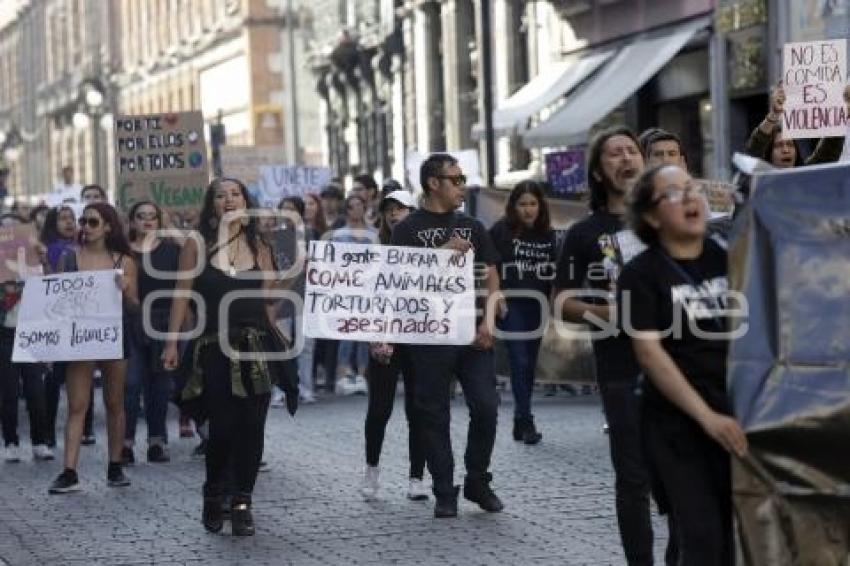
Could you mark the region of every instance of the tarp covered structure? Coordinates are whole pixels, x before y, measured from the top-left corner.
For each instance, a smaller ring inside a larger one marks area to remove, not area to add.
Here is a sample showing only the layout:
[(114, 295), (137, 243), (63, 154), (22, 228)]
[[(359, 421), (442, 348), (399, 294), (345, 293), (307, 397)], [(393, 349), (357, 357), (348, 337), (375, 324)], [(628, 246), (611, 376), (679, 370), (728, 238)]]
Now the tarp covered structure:
[(747, 564), (779, 566), (792, 565), (850, 565), (850, 165), (828, 165), (761, 174), (755, 177), (751, 204), (743, 213), (730, 249), (732, 287), (744, 293), (748, 305), (747, 333), (731, 343), (728, 380), (735, 413), (745, 430), (751, 446), (747, 459), (733, 463), (733, 495), (741, 552)]

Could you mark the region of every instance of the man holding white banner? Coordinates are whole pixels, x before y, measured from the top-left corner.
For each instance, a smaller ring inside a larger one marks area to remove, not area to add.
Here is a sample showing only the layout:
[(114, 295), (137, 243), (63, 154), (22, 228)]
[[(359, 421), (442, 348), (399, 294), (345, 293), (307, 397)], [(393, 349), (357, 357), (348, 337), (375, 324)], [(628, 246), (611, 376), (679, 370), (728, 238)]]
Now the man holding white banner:
[(485, 277), (478, 279), (485, 284), (480, 293), (485, 301), (483, 318), (469, 316), (467, 323), (475, 326), (475, 337), (470, 345), (410, 345), (409, 350), (412, 364), (416, 372), (415, 402), (423, 422), (427, 466), (434, 482), (433, 490), (436, 498), (435, 517), (456, 517), (458, 488), (453, 485), (454, 463), (450, 435), (450, 385), (453, 374), (461, 384), (470, 413), (469, 433), (465, 456), (466, 477), (464, 484), (464, 497), (489, 512), (500, 512), (504, 506), (490, 487), (491, 475), (488, 471), (495, 439), (499, 396), (496, 390), (491, 316), (486, 315), (496, 305), (499, 286), (495, 265), (498, 261), (498, 255), (488, 233), (480, 222), (456, 211), (464, 202), (466, 180), (455, 157), (445, 154), (432, 154), (421, 166), (420, 179), (424, 194), (422, 207), (412, 213), (393, 230), (391, 244), (424, 248), (447, 248), (463, 253), (473, 249), (476, 266), (484, 266)]

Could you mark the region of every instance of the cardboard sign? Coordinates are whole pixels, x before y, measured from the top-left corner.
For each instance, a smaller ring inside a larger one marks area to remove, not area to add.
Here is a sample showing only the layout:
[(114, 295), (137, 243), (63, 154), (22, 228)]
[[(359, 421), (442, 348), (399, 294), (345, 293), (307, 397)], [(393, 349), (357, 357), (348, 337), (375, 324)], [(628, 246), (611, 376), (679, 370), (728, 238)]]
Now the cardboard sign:
[(735, 208), (734, 199), (734, 195), (736, 188), (734, 184), (721, 181), (702, 179), (694, 179), (694, 182), (699, 184), (708, 203), (709, 207), (709, 216), (712, 220), (731, 217)]
[(37, 239), (34, 226), (30, 224), (22, 224), (20, 225), (0, 227), (0, 282), (11, 281), (24, 281), (28, 275), (40, 274), (41, 267), (36, 248)]
[(28, 278), (25, 284), (18, 316), (12, 361), (27, 363), (38, 362), (121, 359), (123, 355), (122, 295), (115, 281), (116, 270), (102, 270), (54, 274), (47, 276)]
[(253, 195), (256, 191), (256, 187), (260, 179), (260, 167), (278, 164), (284, 159), (285, 149), (283, 145), (260, 146), (236, 146), (222, 145), (219, 149), (223, 176), (237, 179), (243, 182)]
[(546, 175), (551, 188), (552, 196), (560, 197), (576, 195), (587, 191), (587, 178), (585, 170), (585, 149), (572, 149), (570, 150), (549, 153), (545, 157)]
[(209, 173), (202, 115), (199, 111), (161, 114), (119, 116), (115, 121), (115, 150), (118, 206), (126, 211), (136, 202), (149, 199), (168, 211), (200, 210), (209, 180)]
[(303, 328), (305, 336), (340, 340), (419, 344), (465, 345), (472, 342), (475, 332), (475, 293), (473, 273), (473, 254), (471, 250), (464, 255), (448, 250), (323, 241), (311, 241), (306, 272), (306, 289), (304, 301)]
[(786, 97), (783, 120), (783, 136), (789, 138), (812, 138), (844, 135), (848, 115), (843, 96), (847, 72), (847, 39), (792, 43), (785, 44), (783, 51), (783, 85)]
[(302, 196), (308, 192), (319, 192), (325, 185), (329, 184), (331, 177), (331, 172), (329, 168), (297, 165), (292, 166), (286, 165), (274, 165), (260, 167), (260, 178), (253, 196), (257, 199), (259, 206), (264, 207), (276, 208), (283, 197), (288, 196)]

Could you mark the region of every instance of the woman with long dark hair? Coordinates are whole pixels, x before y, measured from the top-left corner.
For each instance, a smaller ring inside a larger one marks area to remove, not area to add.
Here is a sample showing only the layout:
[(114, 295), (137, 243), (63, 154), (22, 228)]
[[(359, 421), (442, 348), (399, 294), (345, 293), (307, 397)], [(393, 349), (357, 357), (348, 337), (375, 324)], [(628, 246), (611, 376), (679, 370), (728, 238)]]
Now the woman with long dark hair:
[(320, 197), (312, 193), (306, 193), (303, 199), (304, 209), (303, 218), (305, 225), (312, 229), (319, 238), (326, 232), (328, 228)]
[(542, 328), (542, 310), (547, 307), (555, 270), (555, 236), (551, 226), (550, 215), (542, 183), (529, 180), (518, 183), (508, 198), (504, 217), (491, 227), (490, 234), (501, 258), (498, 268), (502, 291), (506, 294), (507, 314), (499, 323), (500, 330), (509, 333), (533, 334), (531, 338), (507, 336), (505, 340), (511, 369), (511, 387), (515, 401), (513, 433), (514, 440), (534, 446), (543, 438), (537, 429), (530, 409), (535, 380), (535, 371), (539, 349), (545, 328)]
[[(125, 464), (135, 463), (134, 447), (140, 402), (143, 397), (148, 439), (147, 448), (147, 461), (157, 463), (168, 462), (166, 422), (167, 411), (172, 382), (172, 372), (165, 371), (161, 365), (163, 342), (148, 335), (140, 325), (135, 325), (136, 330), (131, 337), (125, 397), (126, 424), (122, 460)], [(129, 239), (138, 267), (138, 286), (139, 304), (144, 305), (146, 298), (155, 293), (171, 291), (174, 287), (174, 274), (178, 269), (180, 247), (175, 241), (156, 233), (164, 228), (162, 210), (152, 201), (139, 201), (129, 209)], [(148, 319), (153, 329), (160, 332), (167, 331), (172, 297), (165, 296), (151, 301)]]
[[(202, 334), (190, 345), (189, 379), (181, 394), (184, 401), (199, 400), (210, 426), (206, 450), (206, 478), (203, 488), (202, 524), (209, 532), (219, 532), (223, 526), (222, 502), (230, 494), (232, 533), (237, 536), (254, 535), (254, 525), (251, 510), (252, 495), (263, 451), (264, 431), (272, 383), (269, 364), (262, 360), (238, 359), (233, 351), (225, 352), (225, 345), (244, 355), (273, 351), (274, 343), (273, 303), (266, 300), (265, 293), (277, 283), (271, 246), (259, 232), (257, 218), (246, 213), (256, 207), (244, 185), (236, 179), (220, 178), (212, 181), (206, 192), (199, 227), (202, 244), (190, 237), (183, 246), (179, 263), (181, 272), (198, 274), (178, 280), (176, 289), (184, 293), (192, 290), (203, 298), (203, 304), (197, 306), (198, 314), (206, 314)], [(176, 295), (172, 302), (169, 331), (173, 335), (166, 342), (162, 358), (165, 369), (176, 369), (180, 357), (174, 336), (182, 327), (188, 313), (189, 301), (186, 295)], [(251, 296), (232, 301), (226, 319), (219, 320), (219, 309), (223, 302), (232, 300), (238, 292)], [(227, 342), (220, 343), (220, 331), (227, 337)]]
[[(409, 476), (408, 500), (427, 500), (427, 491), (423, 483), (425, 463), (425, 452), (422, 423), (414, 403), (414, 371), (405, 345), (382, 343), (373, 343), (368, 346), (370, 355), (366, 372), (369, 399), (365, 425), (365, 438), (366, 466), (361, 493), (366, 500), (375, 500), (379, 487), (379, 461), (387, 425), (392, 414), (399, 375), (401, 375), (404, 386), (404, 407), (408, 424)], [(408, 216), (415, 207), (414, 198), (408, 191), (394, 191), (384, 197), (379, 205), (380, 217), (380, 242), (384, 245), (389, 244), (392, 229)]]
[(678, 549), (678, 565), (733, 565), (730, 453), (741, 458), (747, 450), (747, 439), (731, 413), (725, 386), (729, 323), (728, 269), (726, 249), (706, 233), (708, 204), (689, 175), (677, 166), (663, 165), (646, 170), (634, 186), (629, 212), (632, 227), (648, 248), (624, 266), (618, 284), (618, 320), (625, 334), (630, 337), (638, 361), (648, 379), (643, 385), (640, 427), (655, 497), (661, 511), (671, 513), (671, 540)]
[(89, 405), (94, 369), (99, 368), (103, 375), (103, 396), (106, 409), (109, 463), (107, 473), (108, 486), (113, 487), (129, 486), (130, 482), (122, 470), (121, 451), (124, 434), (124, 390), (129, 350), (128, 315), (138, 309), (137, 282), (137, 268), (119, 216), (111, 205), (101, 202), (86, 205), (79, 221), (81, 229), (78, 238), (78, 248), (66, 250), (59, 260), (59, 271), (66, 272), (98, 270), (122, 270), (115, 278), (123, 296), (125, 313), (124, 336), (124, 359), (79, 361), (69, 362), (67, 366), (66, 385), (68, 400), (68, 414), (65, 435), (64, 469), (50, 487), (50, 493), (64, 493), (79, 490), (79, 480), (76, 472), (86, 413)]

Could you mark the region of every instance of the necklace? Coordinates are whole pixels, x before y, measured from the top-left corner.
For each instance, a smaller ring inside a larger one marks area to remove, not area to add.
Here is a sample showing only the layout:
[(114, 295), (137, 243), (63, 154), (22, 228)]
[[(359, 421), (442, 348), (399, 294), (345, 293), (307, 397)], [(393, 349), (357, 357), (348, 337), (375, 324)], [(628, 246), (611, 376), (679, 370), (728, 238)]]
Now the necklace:
[(236, 276), (237, 271), (235, 265), (235, 261), (238, 257), (240, 241), (238, 238), (239, 234), (237, 234), (235, 248), (233, 255), (231, 255), (230, 251), (230, 247), (228, 244), (227, 254), (229, 265), (228, 274), (232, 277)]

